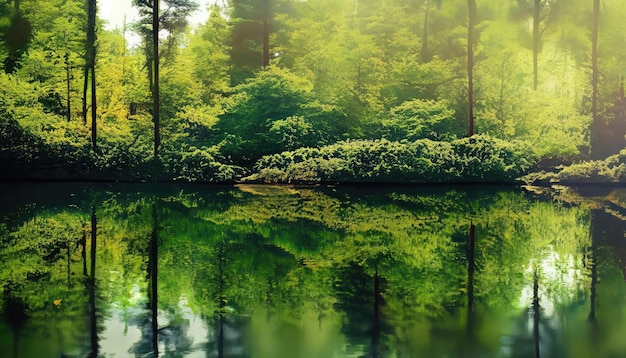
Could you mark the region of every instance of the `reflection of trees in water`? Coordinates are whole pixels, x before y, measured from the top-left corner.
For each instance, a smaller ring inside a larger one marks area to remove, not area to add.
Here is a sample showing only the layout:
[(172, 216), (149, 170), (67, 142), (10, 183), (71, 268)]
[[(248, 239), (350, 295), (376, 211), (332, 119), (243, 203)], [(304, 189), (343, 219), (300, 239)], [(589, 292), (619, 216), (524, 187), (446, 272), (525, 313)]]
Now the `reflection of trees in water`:
[[(147, 283), (147, 305), (127, 321), (138, 328), (142, 336), (129, 351), (142, 357), (202, 350), (212, 357), (245, 357), (255, 346), (252, 325), (275, 333), (271, 344), (279, 344), (281, 338), (297, 348), (306, 344), (300, 326), (306, 310), (316, 310), (320, 334), (336, 326), (352, 353), (370, 356), (458, 353), (465, 348), (479, 348), (478, 353), (493, 353), (497, 348), (492, 343), (500, 338), (494, 333), (486, 333), (490, 327), (516, 326), (503, 337), (511, 341), (502, 345), (530, 356), (546, 356), (566, 350), (561, 336), (567, 322), (562, 321), (581, 301), (580, 292), (587, 291), (588, 313), (593, 311), (598, 328), (611, 323), (598, 303), (607, 297), (600, 280), (608, 271), (608, 238), (593, 243), (591, 249), (595, 270), (590, 265), (589, 282), (575, 277), (575, 286), (560, 285), (537, 264), (536, 274), (527, 272), (529, 262), (545, 260), (546, 248), (553, 247), (563, 261), (554, 266), (563, 271), (577, 269), (563, 263), (569, 258), (578, 262), (585, 244), (580, 232), (590, 232), (582, 209), (562, 207), (554, 203), (535, 203), (518, 194), (508, 193), (486, 199), (447, 194), (441, 198), (402, 193), (371, 199), (351, 192), (349, 203), (313, 191), (302, 194), (285, 194), (264, 208), (264, 196), (224, 195), (228, 204), (187, 203), (183, 195), (160, 202), (158, 211), (151, 205), (152, 215), (139, 213), (146, 200), (109, 200), (98, 211), (91, 244), (78, 230), (76, 250), (64, 241), (57, 255), (54, 246), (41, 256), (59, 260), (60, 276), (55, 278), (65, 286), (70, 271), (82, 271), (88, 277), (83, 307), (89, 307), (92, 353), (107, 350), (96, 346), (108, 308), (101, 294), (114, 301), (119, 294), (108, 290), (127, 290), (135, 275)], [(194, 344), (189, 318), (195, 316), (203, 319), (207, 339)], [(466, 209), (474, 210), (475, 253), (469, 251)], [(593, 218), (594, 236), (602, 235), (600, 228), (615, 224)], [(114, 241), (119, 240), (121, 263), (111, 260)], [(509, 316), (483, 319), (495, 306)], [(415, 343), (416, 326), (433, 339)], [(519, 307), (520, 291), (529, 289), (525, 310)], [(189, 296), (189, 313), (182, 312), (180, 294)], [(143, 261), (145, 266), (133, 265), (118, 270), (115, 265), (126, 265), (125, 260)], [(120, 271), (120, 282), (110, 283), (112, 270)], [(108, 226), (120, 226), (119, 233), (108, 236)], [(448, 335), (445, 344), (437, 351), (432, 347), (445, 340), (437, 335)], [(623, 226), (604, 236), (623, 235)], [(10, 294), (21, 300), (19, 289)], [(296, 211), (291, 221), (287, 209)], [(290, 329), (289, 336), (277, 336)], [(454, 204), (465, 197), (466, 203)], [(97, 270), (98, 286), (94, 285)]]
[(27, 313), (27, 307), (21, 298), (13, 296), (13, 287), (14, 283), (10, 282), (4, 287), (3, 296), (3, 306), (2, 304), (3, 319), (8, 326), (12, 333), (13, 354), (14, 358), (19, 356), (19, 338), (22, 332), (22, 329), (29, 317)]
[[(188, 337), (189, 322), (180, 316), (176, 306), (166, 303), (166, 309), (159, 310), (159, 246), (160, 242), (159, 233), (159, 208), (157, 203), (152, 203), (152, 229), (148, 243), (146, 273), (146, 280), (148, 284), (148, 301), (144, 314), (130, 318), (128, 324), (137, 326), (141, 333), (141, 339), (130, 348), (129, 352), (141, 356), (149, 356), (156, 357), (160, 355), (165, 356), (181, 356), (192, 350), (193, 340)], [(162, 327), (158, 327), (161, 320)], [(158, 351), (161, 346), (163, 351)]]
[(87, 285), (89, 300), (90, 328), (90, 357), (97, 357), (99, 352), (98, 335), (96, 297), (96, 268), (97, 264), (96, 259), (97, 255), (97, 219), (95, 206), (92, 206), (91, 219), (91, 237), (90, 260), (91, 264), (90, 267), (90, 276), (88, 280)]

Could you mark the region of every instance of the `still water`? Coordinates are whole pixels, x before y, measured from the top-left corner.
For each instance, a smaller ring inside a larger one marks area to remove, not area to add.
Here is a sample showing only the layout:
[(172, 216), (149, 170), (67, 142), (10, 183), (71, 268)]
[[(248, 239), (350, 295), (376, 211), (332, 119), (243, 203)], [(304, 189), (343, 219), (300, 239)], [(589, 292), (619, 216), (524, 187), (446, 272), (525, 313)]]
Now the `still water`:
[(281, 187), (251, 186), (219, 187), (143, 184), (30, 184), (3, 184), (0, 188), (0, 286), (1, 291), (0, 354), (4, 357), (430, 357), (626, 357), (626, 189), (561, 189), (540, 192), (504, 187)]

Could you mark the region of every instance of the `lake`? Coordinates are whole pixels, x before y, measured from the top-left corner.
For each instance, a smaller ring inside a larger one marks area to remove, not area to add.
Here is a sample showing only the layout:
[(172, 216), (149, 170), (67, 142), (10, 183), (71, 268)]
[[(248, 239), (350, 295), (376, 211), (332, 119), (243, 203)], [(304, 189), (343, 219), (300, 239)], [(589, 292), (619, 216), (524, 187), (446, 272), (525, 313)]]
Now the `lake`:
[(476, 186), (368, 187), (218, 186), (153, 184), (37, 183), (4, 183), (0, 188), (0, 283), (3, 292), (0, 349), (4, 357), (350, 357), (626, 357), (626, 188), (588, 188), (524, 189), (512, 187)]

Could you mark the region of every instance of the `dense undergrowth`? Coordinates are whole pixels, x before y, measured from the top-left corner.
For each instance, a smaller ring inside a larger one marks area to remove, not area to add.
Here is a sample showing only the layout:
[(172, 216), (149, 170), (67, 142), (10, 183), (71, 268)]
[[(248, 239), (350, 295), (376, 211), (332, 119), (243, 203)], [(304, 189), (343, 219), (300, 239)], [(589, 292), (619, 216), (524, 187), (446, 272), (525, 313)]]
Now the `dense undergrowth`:
[(534, 156), (530, 146), (522, 142), (507, 142), (485, 136), (475, 136), (449, 142), (424, 139), (413, 141), (365, 140), (345, 141), (318, 148), (302, 148), (264, 157), (258, 161), (255, 167), (256, 172), (244, 180), (270, 183), (283, 182), (422, 182), (509, 182), (529, 171), (534, 163)]

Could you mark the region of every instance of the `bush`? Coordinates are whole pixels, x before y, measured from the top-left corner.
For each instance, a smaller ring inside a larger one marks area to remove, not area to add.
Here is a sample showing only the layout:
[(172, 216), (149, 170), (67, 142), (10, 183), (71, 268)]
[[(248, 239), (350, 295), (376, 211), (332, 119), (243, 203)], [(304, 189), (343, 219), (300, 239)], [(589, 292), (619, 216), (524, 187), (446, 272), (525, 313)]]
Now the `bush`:
[(482, 135), (478, 135), (470, 138), (459, 139), (452, 142), (453, 148), (458, 160), (457, 167), (460, 169), (461, 175), (465, 180), (474, 181), (491, 181), (496, 182), (511, 181), (525, 174), (536, 163), (536, 158), (533, 153), (531, 146), (524, 142), (515, 141), (509, 142)]
[(511, 181), (527, 172), (535, 162), (530, 146), (521, 142), (510, 143), (484, 136), (476, 136), (451, 142), (440, 142), (424, 139), (411, 142), (407, 141), (369, 140), (344, 141), (319, 148), (302, 148), (264, 157), (259, 160), (255, 167), (256, 173), (244, 179), (250, 181), (273, 182), (420, 182), (450, 182), (457, 181), (498, 182)]
[(563, 183), (595, 183), (626, 182), (626, 148), (619, 153), (608, 157), (604, 160), (587, 161), (571, 165), (565, 168), (558, 173), (557, 178)]
[(232, 181), (243, 175), (243, 168), (231, 165), (225, 164), (221, 162), (217, 147), (207, 148), (186, 147), (176, 148), (170, 147), (164, 149), (161, 157), (164, 168), (164, 178), (190, 182), (225, 182)]

